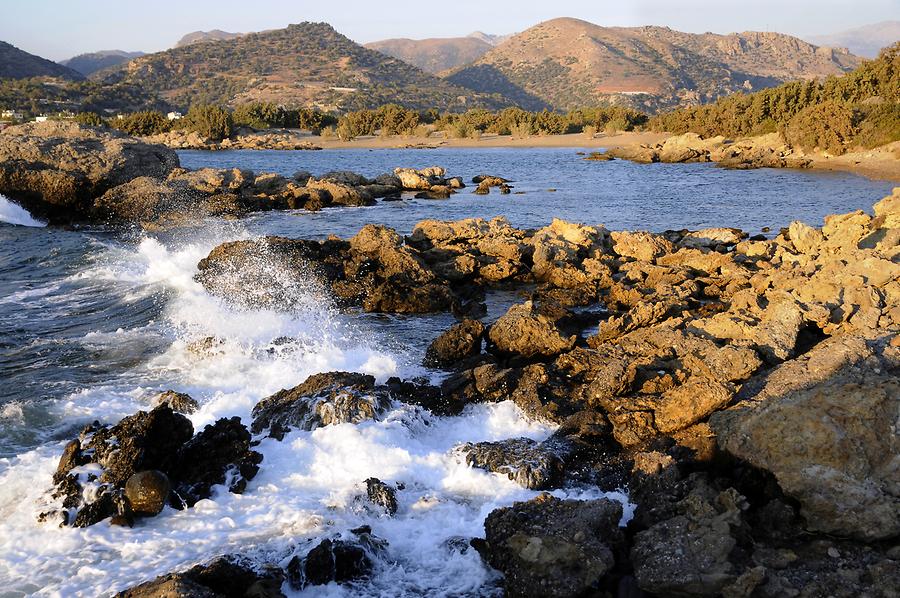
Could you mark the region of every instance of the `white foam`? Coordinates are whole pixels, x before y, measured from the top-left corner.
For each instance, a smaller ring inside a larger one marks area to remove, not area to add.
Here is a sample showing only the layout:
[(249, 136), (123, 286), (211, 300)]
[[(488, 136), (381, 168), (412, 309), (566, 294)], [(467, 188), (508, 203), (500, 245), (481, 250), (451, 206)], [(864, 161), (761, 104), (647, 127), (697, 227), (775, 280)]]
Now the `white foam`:
[(12, 202), (1, 194), (0, 196), (0, 222), (5, 222), (9, 224), (31, 227), (46, 227), (47, 224), (35, 218), (25, 209), (17, 204)]
[[(139, 522), (134, 529), (112, 527), (105, 522), (83, 530), (36, 523), (36, 514), (48, 506), (46, 492), (64, 443), (56, 441), (0, 463), (0, 585), (9, 595), (94, 596), (110, 594), (164, 573), (185, 568), (222, 554), (235, 553), (285, 565), (292, 556), (305, 554), (321, 537), (336, 535), (365, 524), (389, 543), (385, 559), (377, 563), (376, 575), (362, 587), (311, 588), (297, 595), (420, 595), (453, 596), (475, 593), (495, 579), (472, 549), (464, 553), (446, 547), (448, 538), (482, 536), (484, 518), (494, 509), (534, 495), (503, 476), (468, 467), (454, 449), (459, 443), (524, 436), (541, 441), (553, 432), (552, 426), (529, 420), (512, 402), (470, 406), (460, 417), (438, 418), (423, 410), (399, 404), (378, 421), (291, 432), (280, 442), (265, 438), (257, 449), (265, 456), (259, 473), (242, 496), (221, 490), (182, 513), (167, 508), (160, 516)], [(213, 235), (206, 240), (168, 246), (147, 238), (131, 249), (111, 245), (80, 277), (117, 281), (127, 301), (156, 295), (166, 299), (161, 318), (137, 329), (87, 333), (83, 342), (98, 351), (150, 333), (170, 340), (166, 350), (118, 378), (77, 392), (54, 408), (60, 421), (116, 420), (146, 406), (148, 398), (163, 387), (188, 392), (202, 404), (191, 418), (196, 428), (226, 416), (240, 415), (248, 424), (250, 411), (257, 400), (321, 371), (346, 370), (369, 373), (382, 380), (391, 375), (409, 376), (423, 372), (403, 355), (383, 349), (374, 331), (334, 309), (321, 289), (311, 282), (296, 288), (291, 311), (237, 308), (207, 293), (193, 278), (197, 263), (219, 240)], [(398, 494), (400, 511), (389, 518), (363, 500), (366, 478), (373, 476), (405, 487)], [(218, 338), (206, 355), (188, 349), (192, 341), (210, 336)], [(554, 492), (560, 497), (595, 498), (603, 495), (597, 490)], [(16, 418), (14, 407), (2, 416)]]

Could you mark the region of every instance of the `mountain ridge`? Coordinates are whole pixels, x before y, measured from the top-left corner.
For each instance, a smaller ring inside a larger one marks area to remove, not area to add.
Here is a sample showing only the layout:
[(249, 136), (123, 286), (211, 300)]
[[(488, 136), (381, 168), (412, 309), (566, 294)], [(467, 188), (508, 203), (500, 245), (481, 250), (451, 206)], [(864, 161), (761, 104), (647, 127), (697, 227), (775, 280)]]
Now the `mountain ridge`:
[(84, 79), (83, 75), (73, 69), (20, 49), (6, 42), (0, 41), (0, 79), (23, 79), (37, 77), (55, 77), (72, 81)]

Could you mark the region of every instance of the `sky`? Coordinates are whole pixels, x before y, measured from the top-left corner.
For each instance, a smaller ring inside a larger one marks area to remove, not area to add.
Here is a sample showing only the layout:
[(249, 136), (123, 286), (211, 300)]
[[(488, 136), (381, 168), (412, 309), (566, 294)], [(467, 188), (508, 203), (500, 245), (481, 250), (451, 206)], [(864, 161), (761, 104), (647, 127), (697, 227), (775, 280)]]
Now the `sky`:
[(665, 25), (681, 31), (726, 33), (750, 30), (775, 31), (801, 36), (832, 33), (885, 20), (900, 20), (900, 0), (541, 0), (449, 0), (440, 3), (417, 0), (333, 0), (329, 1), (249, 0), (21, 0), (0, 0), (0, 39), (31, 53), (59, 61), (81, 53), (112, 49), (152, 52), (170, 48), (186, 32), (215, 29), (242, 32), (279, 28), (302, 21), (327, 21), (343, 34), (360, 43), (395, 37), (419, 38), (464, 36), (476, 30), (496, 34), (519, 32), (546, 19), (567, 16), (611, 26)]

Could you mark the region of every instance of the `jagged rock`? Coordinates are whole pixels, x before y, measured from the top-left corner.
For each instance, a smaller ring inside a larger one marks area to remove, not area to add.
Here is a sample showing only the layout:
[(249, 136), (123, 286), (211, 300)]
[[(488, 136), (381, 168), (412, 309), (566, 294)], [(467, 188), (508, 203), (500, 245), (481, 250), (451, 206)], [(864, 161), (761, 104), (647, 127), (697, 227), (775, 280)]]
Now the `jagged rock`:
[(171, 484), (167, 476), (162, 471), (150, 470), (136, 473), (129, 477), (124, 486), (124, 492), (131, 508), (136, 514), (149, 515), (158, 515), (168, 502), (171, 489)]
[(118, 593), (116, 598), (236, 598), (240, 597), (269, 598), (284, 598), (280, 588), (283, 582), (283, 576), (280, 569), (269, 568), (265, 574), (259, 574), (239, 557), (231, 556), (224, 556), (216, 559), (207, 565), (198, 565), (182, 572), (165, 575)]
[(484, 324), (477, 320), (467, 319), (454, 325), (435, 339), (426, 350), (425, 357), (426, 365), (451, 367), (468, 358), (479, 355), (481, 351), (482, 340), (485, 330)]
[(620, 256), (634, 259), (639, 261), (652, 262), (655, 258), (674, 252), (674, 247), (672, 243), (663, 237), (640, 231), (636, 232), (615, 231), (610, 233), (613, 251)]
[(895, 429), (900, 413), (900, 383), (896, 380), (900, 367), (900, 356), (896, 347), (890, 346), (890, 336), (868, 343), (862, 338), (836, 338), (822, 343), (798, 360), (784, 364), (755, 383), (748, 383), (739, 396), (743, 400), (730, 409), (713, 415), (710, 422), (717, 435), (720, 446), (729, 452), (773, 473), (784, 490), (799, 501), (809, 529), (864, 540), (891, 538), (900, 535), (900, 489), (897, 464), (900, 460), (900, 448)]
[(393, 515), (397, 512), (398, 506), (395, 489), (376, 478), (369, 478), (365, 481), (367, 489), (367, 496), (370, 502), (384, 508), (388, 515)]
[(400, 181), (403, 189), (410, 190), (428, 190), (435, 185), (444, 184), (445, 170), (439, 166), (419, 170), (408, 168), (396, 168), (393, 173)]
[(529, 301), (523, 304), (513, 306), (491, 326), (488, 335), (494, 349), (503, 354), (516, 354), (527, 358), (536, 357), (550, 357), (571, 349), (576, 341), (576, 336), (563, 336), (553, 320), (542, 313)]
[(212, 486), (229, 482), (228, 491), (239, 494), (243, 492), (248, 481), (255, 477), (263, 456), (250, 448), (251, 435), (238, 417), (218, 419), (213, 425), (208, 425), (198, 434), (182, 446), (178, 453), (178, 462), (171, 472), (177, 483), (175, 489), (180, 499), (191, 506), (199, 500), (210, 497)]
[(546, 494), (527, 502), (518, 502), (511, 506), (493, 511), (485, 521), (486, 542), (482, 553), (488, 563), (503, 574), (507, 595), (515, 597), (576, 597), (597, 589), (615, 563), (613, 550), (622, 541), (618, 525), (623, 510), (619, 503), (605, 499), (590, 501), (560, 500)]
[(505, 475), (525, 488), (537, 490), (552, 488), (561, 481), (565, 465), (564, 460), (572, 450), (566, 443), (556, 440), (552, 440), (540, 443), (527, 438), (516, 438), (495, 442), (467, 443), (461, 446), (460, 450), (469, 465)]
[(376, 417), (390, 402), (385, 389), (375, 387), (375, 378), (369, 375), (343, 372), (332, 372), (312, 375), (299, 385), (289, 390), (283, 390), (260, 401), (252, 410), (253, 420), (251, 428), (255, 434), (267, 429), (296, 427), (307, 430), (326, 425), (344, 423), (356, 423)]
[(156, 407), (164, 404), (177, 413), (188, 414), (196, 412), (199, 408), (199, 404), (187, 394), (178, 392), (171, 390), (167, 390), (154, 398), (151, 402), (151, 407)]
[(306, 189), (324, 191), (328, 193), (332, 203), (347, 206), (366, 206), (375, 205), (375, 200), (366, 192), (356, 187), (330, 180), (318, 180), (314, 178), (310, 178), (306, 184)]
[(302, 575), (295, 575), (299, 583), (294, 582), (296, 587), (302, 587), (306, 585), (324, 585), (334, 581), (339, 584), (364, 578), (370, 575), (373, 566), (373, 562), (364, 548), (358, 544), (340, 540), (325, 539), (310, 551), (302, 562), (296, 560), (293, 567), (289, 564), (289, 574), (293, 568), (302, 571)]
[(115, 131), (81, 125), (71, 121), (48, 121), (9, 127), (0, 132), (0, 193), (21, 204), (36, 216), (56, 223), (95, 219), (93, 200), (108, 190), (142, 176), (164, 179), (179, 163), (175, 152), (162, 146), (148, 144)]

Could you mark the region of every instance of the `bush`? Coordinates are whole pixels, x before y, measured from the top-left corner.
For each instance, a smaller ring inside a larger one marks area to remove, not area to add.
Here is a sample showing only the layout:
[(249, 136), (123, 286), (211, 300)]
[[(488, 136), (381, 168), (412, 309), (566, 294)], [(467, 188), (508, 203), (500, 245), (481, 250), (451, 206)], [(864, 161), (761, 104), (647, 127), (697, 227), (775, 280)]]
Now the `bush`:
[(75, 115), (74, 120), (76, 122), (83, 125), (94, 126), (103, 126), (104, 124), (103, 120), (100, 115), (94, 112), (82, 112)]
[(862, 119), (858, 126), (858, 132), (854, 140), (857, 145), (869, 149), (877, 147), (900, 140), (900, 104), (882, 104), (874, 106), (865, 106), (860, 109)]
[(118, 118), (111, 121), (112, 127), (132, 136), (148, 136), (166, 132), (170, 130), (171, 124), (169, 120), (163, 114), (153, 111), (134, 112), (122, 118)]
[(857, 115), (852, 108), (834, 101), (827, 101), (822, 103), (810, 106), (800, 111), (793, 117), (782, 131), (782, 135), (789, 144), (796, 147), (800, 147), (807, 151), (820, 150), (836, 155), (843, 154), (856, 132)]
[(208, 104), (199, 104), (191, 106), (186, 116), (179, 121), (179, 126), (189, 131), (195, 132), (205, 137), (215, 140), (221, 140), (229, 137), (233, 134), (234, 122), (231, 113), (219, 106)]

